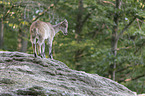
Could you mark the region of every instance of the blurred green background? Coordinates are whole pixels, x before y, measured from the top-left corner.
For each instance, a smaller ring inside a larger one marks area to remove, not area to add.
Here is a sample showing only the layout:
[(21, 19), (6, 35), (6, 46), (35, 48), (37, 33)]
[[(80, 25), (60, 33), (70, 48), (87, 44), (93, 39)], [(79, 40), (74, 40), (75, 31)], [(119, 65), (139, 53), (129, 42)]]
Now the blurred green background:
[[(0, 0), (0, 50), (9, 51), (17, 51), (29, 53), (33, 54), (32, 46), (30, 40), (29, 28), (32, 22), (38, 19), (45, 22), (49, 22), (54, 25), (66, 19), (67, 19), (68, 23), (68, 35), (64, 36), (62, 32), (57, 33), (54, 39), (53, 44), (53, 55), (54, 59), (59, 60), (63, 62), (68, 65), (71, 69), (84, 71), (88, 73), (97, 74), (114, 80), (119, 83), (124, 85), (129, 88), (129, 89), (138, 93), (145, 93), (145, 49), (144, 51), (145, 43), (145, 31), (144, 33), (145, 25), (145, 6), (144, 8), (145, 3), (144, 0)], [(48, 46), (47, 44), (45, 52), (47, 59), (48, 57)]]

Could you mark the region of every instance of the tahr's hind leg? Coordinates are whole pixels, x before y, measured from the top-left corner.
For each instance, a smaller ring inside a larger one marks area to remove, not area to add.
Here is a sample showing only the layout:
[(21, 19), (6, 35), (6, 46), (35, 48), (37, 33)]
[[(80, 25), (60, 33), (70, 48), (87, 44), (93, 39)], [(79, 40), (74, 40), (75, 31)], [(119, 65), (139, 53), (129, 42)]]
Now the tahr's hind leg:
[(44, 59), (45, 57), (45, 41), (42, 45), (42, 53), (41, 53)]
[(42, 59), (44, 57), (42, 52), (41, 51), (41, 47), (44, 42), (44, 39), (40, 37), (39, 36), (38, 45), (38, 52)]
[(34, 57), (38, 57), (37, 53), (36, 44), (36, 38), (31, 38), (31, 40), (33, 51)]
[(38, 53), (42, 58), (41, 49), (41, 45), (43, 44), (38, 43)]

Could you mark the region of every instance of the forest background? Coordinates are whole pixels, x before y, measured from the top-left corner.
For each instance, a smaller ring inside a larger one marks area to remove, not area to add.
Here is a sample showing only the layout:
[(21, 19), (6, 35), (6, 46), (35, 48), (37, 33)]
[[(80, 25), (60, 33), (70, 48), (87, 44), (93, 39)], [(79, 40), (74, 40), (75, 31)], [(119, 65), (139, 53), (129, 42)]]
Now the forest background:
[[(67, 18), (69, 24), (68, 31), (68, 35), (64, 36), (62, 32), (57, 33), (54, 39), (53, 44), (53, 53), (54, 59), (59, 60), (63, 62), (68, 65), (72, 69), (79, 70), (94, 74), (98, 74), (105, 77), (112, 79), (119, 83), (124, 85), (129, 88), (129, 89), (138, 93), (145, 93), (145, 49), (144, 51), (145, 43), (145, 31), (144, 33), (145, 25), (144, 21), (145, 17), (145, 0), (0, 0), (0, 50), (17, 51), (29, 53), (33, 53), (31, 44), (30, 39), (29, 28), (32, 22), (38, 19), (53, 24), (57, 24)], [(48, 59), (48, 45), (45, 52)]]

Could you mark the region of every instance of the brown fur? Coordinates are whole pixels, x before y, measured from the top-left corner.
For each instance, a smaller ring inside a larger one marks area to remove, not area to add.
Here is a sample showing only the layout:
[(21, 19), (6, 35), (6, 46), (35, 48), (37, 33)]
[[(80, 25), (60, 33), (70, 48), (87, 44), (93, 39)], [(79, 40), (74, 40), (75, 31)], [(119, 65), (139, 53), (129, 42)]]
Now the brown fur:
[[(57, 32), (61, 31), (65, 34), (67, 34), (68, 23), (67, 20), (65, 20), (61, 22), (56, 25), (51, 25), (50, 23), (37, 20), (38, 21), (33, 22), (30, 27), (30, 38), (32, 45), (35, 58), (36, 56), (37, 58), (36, 42), (38, 45), (38, 53), (42, 56), (40, 57), (45, 57), (44, 50), (45, 52), (45, 42), (43, 42), (47, 39), (48, 39), (49, 49), (49, 54), (50, 58), (52, 58), (53, 59), (51, 51), (52, 49), (52, 42), (54, 37)], [(41, 50), (41, 45), (42, 47), (42, 53)], [(36, 39), (38, 39), (37, 43), (36, 40)]]

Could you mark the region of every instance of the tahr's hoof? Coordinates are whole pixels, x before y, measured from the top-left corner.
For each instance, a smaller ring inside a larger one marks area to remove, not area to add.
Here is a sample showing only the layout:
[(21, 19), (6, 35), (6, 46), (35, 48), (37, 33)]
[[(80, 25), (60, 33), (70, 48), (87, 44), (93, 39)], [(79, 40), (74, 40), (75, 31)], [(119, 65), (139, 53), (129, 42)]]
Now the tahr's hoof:
[(53, 56), (51, 54), (49, 55), (50, 59), (54, 60), (53, 59)]
[(45, 58), (45, 54), (44, 53), (40, 53), (42, 54), (39, 54), (41, 58)]
[(38, 57), (36, 53), (34, 53), (34, 57), (37, 58)]
[(53, 60), (53, 57), (50, 57), (51, 60)]

